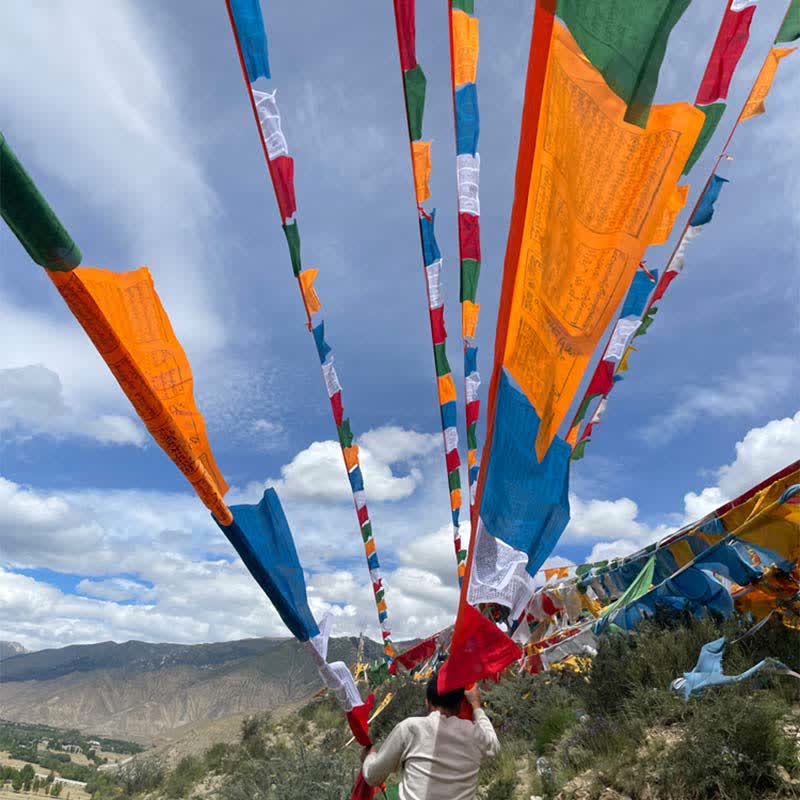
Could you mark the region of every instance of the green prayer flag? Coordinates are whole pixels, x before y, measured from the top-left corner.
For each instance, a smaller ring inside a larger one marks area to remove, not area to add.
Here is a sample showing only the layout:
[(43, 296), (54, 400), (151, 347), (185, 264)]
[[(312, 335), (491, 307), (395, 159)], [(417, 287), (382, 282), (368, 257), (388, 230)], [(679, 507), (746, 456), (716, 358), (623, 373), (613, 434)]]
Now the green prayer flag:
[(449, 363), (447, 359), (445, 350), (446, 344), (443, 342), (434, 345), (434, 352), (436, 375), (440, 377), (449, 374), (451, 370)]
[(34, 262), (49, 270), (68, 272), (80, 264), (83, 255), (7, 142), (0, 133), (0, 213), (7, 224)]
[(467, 439), (468, 449), (471, 450), (477, 449), (477, 442), (476, 429), (477, 423), (471, 423), (467, 429)]
[(467, 551), (466, 549), (462, 549), (458, 551), (457, 558), (459, 562), (463, 562), (467, 557)]
[(350, 428), (350, 422), (349, 418), (345, 418), (337, 428), (338, 435), (341, 447), (346, 448), (352, 446), (353, 440), (353, 435)]
[(589, 61), (599, 70), (612, 90), (625, 101), (628, 107), (624, 120), (642, 127), (646, 125), (658, 81), (658, 77), (671, 31), (689, 5), (690, 0), (558, 0), (557, 12)]
[(451, 5), (453, 10), (459, 9), (470, 15), (474, 15), (474, 0), (452, 0)]
[(426, 89), (426, 80), (422, 67), (418, 64), (413, 68), (403, 72), (404, 88), (408, 114), (408, 122), (412, 141), (419, 141), (422, 137), (422, 128)]
[(371, 523), (369, 521), (363, 525), (361, 530), (362, 534), (362, 538), (365, 543), (373, 537), (373, 533)]
[(722, 102), (718, 102), (704, 106), (700, 105), (696, 106), (697, 108), (705, 113), (705, 119), (701, 131), (683, 170), (682, 175), (687, 176), (705, 149), (715, 132), (726, 109), (726, 103)]
[(461, 262), (461, 275), (460, 298), (461, 302), (467, 301), (476, 302), (477, 290), (480, 273), (480, 262), (473, 259), (463, 259)]
[(587, 443), (591, 439), (584, 439), (578, 442), (572, 452), (571, 460), (575, 461), (580, 460), (584, 457), (585, 453), (585, 448)]
[(649, 328), (652, 324), (654, 320), (654, 313), (655, 309), (651, 309), (645, 317), (634, 335), (636, 337), (641, 336), (646, 334)]
[(582, 577), (588, 573), (591, 570), (592, 566), (591, 564), (581, 564), (576, 569), (576, 574), (578, 577)]
[(300, 242), (299, 233), (296, 220), (291, 223), (282, 225), (283, 230), (286, 238), (290, 253), (291, 262), (294, 275), (298, 276), (302, 270), (302, 266), (300, 250)]
[(775, 40), (775, 44), (790, 42), (800, 38), (800, 0), (793, 0)]
[(594, 398), (599, 395), (593, 394), (591, 395), (587, 395), (582, 402), (580, 407), (576, 416), (576, 422), (583, 420), (588, 410), (589, 405)]
[(385, 590), (383, 589), (379, 589), (375, 594), (375, 601), (380, 603), (383, 599), (385, 594)]
[(640, 598), (650, 590), (653, 580), (656, 554), (650, 556), (647, 562), (640, 572), (624, 593), (615, 601), (603, 609), (600, 613), (600, 617), (606, 617), (611, 615), (619, 609)]
[(460, 473), (458, 469), (455, 469), (448, 474), (448, 478), (449, 488), (450, 491), (461, 488)]

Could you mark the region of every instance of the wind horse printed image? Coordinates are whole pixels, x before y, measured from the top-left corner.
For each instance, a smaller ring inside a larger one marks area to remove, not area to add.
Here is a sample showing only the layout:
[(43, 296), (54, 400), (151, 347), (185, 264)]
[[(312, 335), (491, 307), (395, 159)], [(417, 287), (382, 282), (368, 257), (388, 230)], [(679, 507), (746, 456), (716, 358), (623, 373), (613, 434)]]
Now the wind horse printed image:
[[(786, 194), (793, 178), (786, 113), (800, 32), (800, 0), (540, 0), (494, 5), (482, 0), (407, 0), (328, 7), (235, 0), (181, 8), (116, 0), (91, 11), (55, 0), (46, 8), (10, 3), (0, 9), (9, 47), (6, 120), (0, 138), (0, 208), (5, 224), (0, 321), (11, 343), (0, 366), (0, 497), (10, 522), (0, 522), (0, 621), (0, 793), (66, 792), (99, 800), (196, 796), (406, 798), (571, 797), (579, 779), (625, 798), (788, 797), (800, 780), (795, 740), (800, 670), (800, 423), (797, 333), (785, 269), (796, 261)], [(671, 742), (634, 753), (626, 741), (659, 741), (668, 728)], [(192, 82), (192, 104), (175, 103)]]

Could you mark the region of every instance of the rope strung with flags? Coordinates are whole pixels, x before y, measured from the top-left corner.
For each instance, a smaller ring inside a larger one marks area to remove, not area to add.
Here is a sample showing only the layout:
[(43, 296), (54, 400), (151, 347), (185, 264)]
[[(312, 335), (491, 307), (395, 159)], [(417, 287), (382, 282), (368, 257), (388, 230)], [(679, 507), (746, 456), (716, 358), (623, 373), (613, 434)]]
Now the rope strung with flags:
[[(444, 302), (441, 282), (442, 278), (443, 260), (434, 234), (435, 208), (429, 212), (422, 206), (430, 197), (429, 181), (431, 170), (431, 141), (422, 141), (422, 133), (426, 88), (426, 76), (416, 58), (416, 15), (415, 0), (393, 0), (399, 57), (402, 74), (407, 122), (424, 272), (425, 276), (441, 423), (450, 498), (450, 506), (459, 585), (463, 578), (467, 554), (462, 545), (459, 529), (461, 501), (460, 459), (458, 447), (457, 416), (457, 394), (446, 352), (447, 337), (444, 319)], [(476, 282), (480, 259), (480, 249), (477, 225), (478, 216), (470, 214), (459, 215), (459, 224), (469, 225), (469, 232), (463, 233), (473, 245), (464, 252), (469, 253)], [(477, 60), (477, 44), (474, 55)]]
[(333, 352), (326, 339), (324, 319), (313, 319), (321, 311), (321, 303), (313, 285), (319, 270), (315, 268), (304, 269), (301, 256), (301, 243), (296, 214), (296, 199), (294, 185), (294, 164), (283, 129), (275, 91), (269, 92), (253, 88), (259, 78), (270, 79), (270, 73), (263, 20), (258, 0), (226, 0), (229, 17), (259, 137), (273, 187), (294, 273), (307, 318), (307, 327), (313, 336), (350, 486), (368, 568), (387, 661), (391, 662), (395, 653), (389, 624), (384, 582), (367, 504), (365, 485), (360, 463), (358, 446), (354, 442), (349, 418), (344, 417), (341, 385), (335, 368)]

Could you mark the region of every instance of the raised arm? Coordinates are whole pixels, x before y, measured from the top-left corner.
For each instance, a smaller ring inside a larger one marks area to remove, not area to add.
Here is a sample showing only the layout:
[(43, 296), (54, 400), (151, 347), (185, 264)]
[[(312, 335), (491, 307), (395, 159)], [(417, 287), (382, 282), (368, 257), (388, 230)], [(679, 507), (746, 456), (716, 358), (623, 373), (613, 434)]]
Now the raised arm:
[(465, 690), (465, 698), (473, 709), (474, 733), (480, 749), (484, 756), (493, 757), (500, 752), (500, 744), (492, 723), (481, 706), (480, 695), (477, 685)]

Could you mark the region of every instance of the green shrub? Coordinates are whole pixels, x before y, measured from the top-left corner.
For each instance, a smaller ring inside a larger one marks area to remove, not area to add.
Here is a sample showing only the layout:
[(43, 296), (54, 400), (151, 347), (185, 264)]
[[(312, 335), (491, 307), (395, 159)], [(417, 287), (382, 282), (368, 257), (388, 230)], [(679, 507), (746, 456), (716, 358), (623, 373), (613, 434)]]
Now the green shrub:
[(212, 772), (219, 772), (223, 770), (226, 762), (230, 757), (232, 753), (233, 747), (225, 742), (220, 742), (215, 744), (205, 752), (204, 757), (205, 764), (208, 770)]
[(203, 762), (194, 756), (188, 755), (180, 760), (174, 769), (167, 777), (165, 785), (165, 796), (169, 798), (184, 798), (189, 796), (189, 790), (202, 779), (205, 769)]

